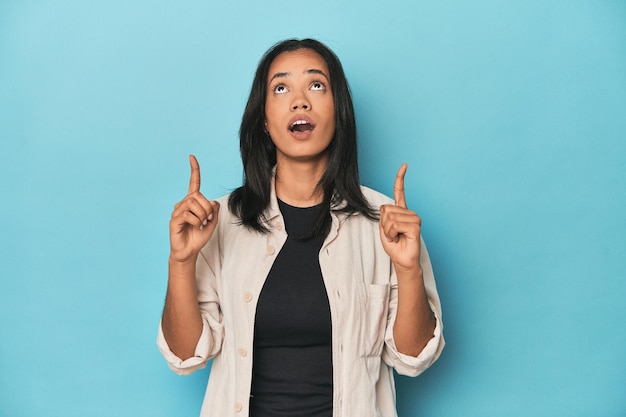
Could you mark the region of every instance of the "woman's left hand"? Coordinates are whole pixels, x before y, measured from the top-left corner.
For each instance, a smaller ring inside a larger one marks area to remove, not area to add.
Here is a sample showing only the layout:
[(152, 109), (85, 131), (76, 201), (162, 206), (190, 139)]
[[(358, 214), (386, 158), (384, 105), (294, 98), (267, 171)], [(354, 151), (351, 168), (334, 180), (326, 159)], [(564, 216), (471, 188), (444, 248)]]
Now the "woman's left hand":
[(381, 241), (384, 249), (391, 259), (397, 271), (406, 271), (416, 272), (421, 268), (419, 263), (420, 247), (421, 220), (416, 213), (408, 209), (406, 205), (404, 185), (404, 178), (408, 165), (403, 163), (397, 174), (394, 185), (394, 205), (389, 204), (380, 206), (380, 220), (379, 225)]

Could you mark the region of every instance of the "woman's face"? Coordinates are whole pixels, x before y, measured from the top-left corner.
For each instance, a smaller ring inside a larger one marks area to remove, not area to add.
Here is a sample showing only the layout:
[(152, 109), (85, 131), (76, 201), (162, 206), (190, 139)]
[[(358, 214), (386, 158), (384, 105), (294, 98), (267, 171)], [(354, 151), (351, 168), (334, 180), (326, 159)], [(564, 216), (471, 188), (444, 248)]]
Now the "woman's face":
[(326, 150), (331, 142), (335, 132), (334, 102), (327, 64), (321, 56), (309, 49), (301, 49), (290, 52), (283, 52), (275, 58), (270, 67), (267, 81), (268, 85), (265, 107), (266, 128), (277, 150), (277, 164), (288, 161), (315, 162), (327, 160)]

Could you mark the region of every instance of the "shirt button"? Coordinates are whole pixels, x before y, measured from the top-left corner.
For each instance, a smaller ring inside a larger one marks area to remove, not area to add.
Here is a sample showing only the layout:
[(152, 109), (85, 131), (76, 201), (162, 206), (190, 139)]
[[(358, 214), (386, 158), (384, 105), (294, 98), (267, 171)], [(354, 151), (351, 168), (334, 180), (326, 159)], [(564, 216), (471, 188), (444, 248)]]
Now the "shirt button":
[(239, 356), (242, 357), (246, 357), (247, 355), (247, 350), (244, 348), (239, 348), (238, 351)]
[(235, 412), (239, 412), (241, 411), (243, 407), (242, 403), (238, 402), (235, 402), (233, 407)]
[(275, 249), (274, 246), (270, 245), (268, 245), (266, 249), (267, 256), (268, 255), (273, 255), (275, 253)]
[(243, 300), (246, 302), (248, 302), (252, 301), (253, 297), (252, 293), (250, 292), (245, 292), (243, 296)]

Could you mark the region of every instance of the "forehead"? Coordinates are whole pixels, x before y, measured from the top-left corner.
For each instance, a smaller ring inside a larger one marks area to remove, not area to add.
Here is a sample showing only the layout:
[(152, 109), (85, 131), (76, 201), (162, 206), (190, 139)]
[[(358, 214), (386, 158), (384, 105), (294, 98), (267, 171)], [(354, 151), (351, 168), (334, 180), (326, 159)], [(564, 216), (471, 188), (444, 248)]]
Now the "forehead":
[(292, 75), (299, 75), (304, 73), (309, 70), (314, 69), (320, 70), (329, 77), (328, 66), (323, 58), (319, 54), (312, 50), (308, 49), (300, 49), (293, 51), (283, 52), (276, 57), (269, 68), (268, 80), (272, 78), (276, 73), (288, 73)]

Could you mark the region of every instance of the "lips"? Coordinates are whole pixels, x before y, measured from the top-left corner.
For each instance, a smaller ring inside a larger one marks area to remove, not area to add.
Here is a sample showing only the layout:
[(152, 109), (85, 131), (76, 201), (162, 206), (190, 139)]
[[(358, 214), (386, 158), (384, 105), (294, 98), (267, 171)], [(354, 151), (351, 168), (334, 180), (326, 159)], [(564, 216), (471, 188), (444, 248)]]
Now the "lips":
[(288, 130), (292, 133), (307, 133), (312, 132), (315, 128), (315, 124), (307, 117), (302, 116), (298, 116), (293, 118), (289, 121)]

